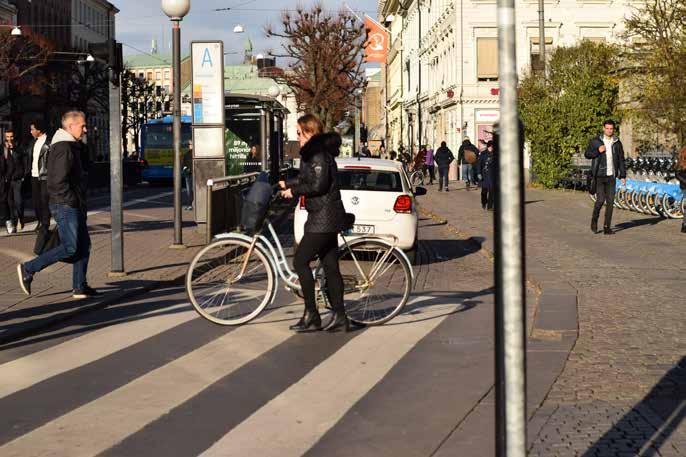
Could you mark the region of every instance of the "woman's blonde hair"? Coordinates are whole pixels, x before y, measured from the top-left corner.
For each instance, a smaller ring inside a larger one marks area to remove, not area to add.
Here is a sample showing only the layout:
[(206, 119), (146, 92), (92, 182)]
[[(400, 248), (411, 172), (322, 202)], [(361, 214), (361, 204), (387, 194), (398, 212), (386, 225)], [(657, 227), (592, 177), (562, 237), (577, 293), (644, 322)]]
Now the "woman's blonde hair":
[(319, 134), (323, 133), (324, 128), (322, 123), (318, 117), (312, 114), (308, 113), (298, 118), (297, 122), (300, 127), (302, 132), (313, 136)]
[(678, 155), (677, 162), (677, 169), (686, 171), (686, 146), (684, 146), (680, 151)]

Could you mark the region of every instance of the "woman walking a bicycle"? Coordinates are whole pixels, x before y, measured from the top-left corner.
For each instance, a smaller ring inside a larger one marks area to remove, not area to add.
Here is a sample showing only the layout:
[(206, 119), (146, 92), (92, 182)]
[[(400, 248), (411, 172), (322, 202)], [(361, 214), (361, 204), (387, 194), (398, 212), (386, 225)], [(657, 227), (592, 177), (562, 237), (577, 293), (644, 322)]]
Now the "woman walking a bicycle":
[(346, 228), (346, 215), (339, 188), (336, 180), (337, 170), (335, 159), (340, 153), (341, 139), (337, 133), (323, 133), (323, 125), (317, 117), (311, 114), (306, 114), (297, 120), (297, 133), (300, 146), (301, 165), (298, 177), (287, 182), (279, 181), (282, 198), (305, 198), (305, 206), (308, 216), (304, 229), (305, 234), (295, 253), (294, 265), (303, 293), (305, 304), (305, 310), (301, 319), (289, 328), (297, 332), (310, 332), (322, 330), (321, 318), (318, 312), (315, 297), (315, 281), (309, 264), (316, 258), (320, 259), (325, 273), (329, 299), (333, 310), (333, 316), (330, 321), (323, 329), (332, 332), (342, 330), (349, 331), (350, 325), (344, 309), (343, 297), (344, 289), (338, 261), (338, 233)]

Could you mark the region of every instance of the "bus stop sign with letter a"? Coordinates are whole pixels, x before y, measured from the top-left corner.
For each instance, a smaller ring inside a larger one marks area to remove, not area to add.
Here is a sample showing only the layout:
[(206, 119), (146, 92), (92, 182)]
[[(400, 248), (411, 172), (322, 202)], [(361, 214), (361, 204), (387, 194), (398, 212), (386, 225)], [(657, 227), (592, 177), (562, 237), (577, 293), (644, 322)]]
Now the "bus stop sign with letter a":
[(225, 123), (223, 41), (192, 41), (191, 46), (192, 80), (191, 79), (193, 128), (193, 164), (195, 220), (199, 223), (206, 222), (207, 179), (224, 176), (225, 170), (225, 146), (224, 135)]

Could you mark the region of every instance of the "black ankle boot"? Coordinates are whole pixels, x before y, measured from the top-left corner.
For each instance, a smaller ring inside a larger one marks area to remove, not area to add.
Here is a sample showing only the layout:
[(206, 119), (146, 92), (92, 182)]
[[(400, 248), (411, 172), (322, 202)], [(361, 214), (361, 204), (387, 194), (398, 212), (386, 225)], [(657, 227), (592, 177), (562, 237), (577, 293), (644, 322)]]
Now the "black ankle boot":
[(603, 232), (605, 235), (614, 235), (615, 233), (615, 232), (611, 227), (605, 226)]
[(290, 326), (289, 327), (290, 330), (295, 330), (303, 325), (305, 320), (306, 310), (304, 310), (302, 315), (300, 319), (294, 324)]
[(591, 231), (594, 233), (598, 233), (598, 226), (597, 222), (592, 222), (591, 225)]
[(306, 311), (303, 317), (302, 323), (297, 324), (291, 327), (292, 330), (299, 333), (311, 332), (318, 331), (322, 329), (321, 320), (319, 313), (315, 311), (315, 312)]
[(330, 322), (325, 326), (324, 330), (328, 332), (337, 332), (341, 330), (348, 332), (350, 331), (350, 322), (344, 312), (338, 312), (332, 315)]

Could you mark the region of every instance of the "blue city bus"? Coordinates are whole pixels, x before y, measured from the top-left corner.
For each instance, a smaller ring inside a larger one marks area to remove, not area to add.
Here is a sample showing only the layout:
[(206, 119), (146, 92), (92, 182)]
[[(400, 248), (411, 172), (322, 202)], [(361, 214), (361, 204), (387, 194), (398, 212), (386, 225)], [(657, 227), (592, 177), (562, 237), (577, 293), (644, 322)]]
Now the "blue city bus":
[[(167, 182), (173, 180), (173, 136), (172, 132), (173, 116), (169, 115), (162, 118), (150, 120), (141, 129), (141, 158), (147, 164), (142, 173), (142, 180), (150, 182)], [(181, 116), (181, 151), (182, 157), (188, 150), (188, 145), (192, 137), (192, 116)]]

